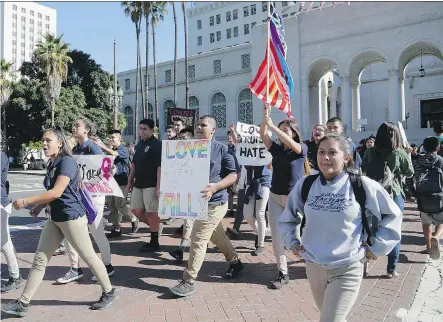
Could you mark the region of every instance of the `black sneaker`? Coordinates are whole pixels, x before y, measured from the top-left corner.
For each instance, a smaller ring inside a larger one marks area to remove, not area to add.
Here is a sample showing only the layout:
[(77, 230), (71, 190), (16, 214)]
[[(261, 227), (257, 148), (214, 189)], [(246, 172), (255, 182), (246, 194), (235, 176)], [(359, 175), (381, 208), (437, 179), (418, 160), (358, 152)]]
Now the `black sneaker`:
[(1, 287), (1, 293), (8, 293), (20, 288), (21, 287), (22, 287), (25, 282), (21, 276), (20, 276), (16, 279), (15, 279), (12, 277), (10, 277), (8, 281), (2, 286)]
[(121, 237), (121, 230), (118, 231), (114, 229), (110, 232), (112, 233), (106, 234), (106, 237), (109, 239)]
[[(108, 264), (110, 265), (105, 265), (107, 272), (107, 273), (110, 278), (113, 274), (114, 276), (115, 271), (114, 266), (113, 268), (112, 264)], [(97, 280), (96, 276), (94, 276), (90, 279), (95, 282), (97, 281)]]
[(182, 280), (179, 284), (175, 286), (170, 288), (170, 291), (174, 294), (181, 297), (184, 297), (192, 295), (195, 291), (194, 284), (189, 281)]
[(276, 280), (271, 283), (271, 288), (276, 289), (280, 289), (284, 286), (283, 285), (289, 284), (289, 276), (284, 274), (280, 271), (279, 270), (279, 274)]
[(259, 246), (250, 254), (254, 256), (258, 256), (262, 254), (264, 254), (262, 253), (266, 250), (264, 249), (266, 248)]
[(139, 251), (142, 252), (154, 252), (159, 250), (160, 248), (160, 247), (159, 243), (153, 243), (149, 242), (151, 243), (146, 243), (141, 247)]
[(236, 277), (244, 268), (244, 267), (241, 261), (239, 260), (230, 263), (230, 266), (228, 270), (225, 274), (225, 278), (227, 279), (231, 279)]
[(174, 258), (176, 260), (181, 263), (183, 262), (183, 255), (184, 257), (183, 251), (179, 248), (173, 251), (169, 252), (170, 256)]
[(109, 306), (112, 302), (114, 300), (117, 298), (115, 290), (115, 288), (112, 289), (112, 290), (107, 293), (102, 293), (102, 295), (99, 300), (90, 307), (91, 310), (100, 310), (104, 309)]
[(226, 230), (227, 233), (234, 237), (238, 237), (240, 233), (236, 228), (232, 228), (228, 227)]
[(131, 222), (132, 230), (130, 231), (134, 234), (138, 232), (139, 228), (139, 221), (138, 218), (135, 222)]
[(26, 305), (18, 300), (14, 300), (1, 306), (1, 311), (7, 314), (19, 317), (25, 317), (28, 311), (28, 309), (29, 305)]

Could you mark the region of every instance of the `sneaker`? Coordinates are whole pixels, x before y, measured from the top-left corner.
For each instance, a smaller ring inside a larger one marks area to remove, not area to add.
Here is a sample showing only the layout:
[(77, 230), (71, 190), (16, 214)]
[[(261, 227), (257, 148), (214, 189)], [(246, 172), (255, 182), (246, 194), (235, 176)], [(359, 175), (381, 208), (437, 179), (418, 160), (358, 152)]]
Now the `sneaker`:
[(66, 253), (66, 247), (62, 245), (60, 245), (56, 250), (53, 255), (54, 256), (65, 255)]
[(2, 286), (1, 287), (1, 293), (8, 293), (20, 288), (21, 287), (23, 286), (24, 282), (25, 282), (21, 276), (19, 276), (19, 277), (15, 279), (12, 277), (10, 277), (8, 281)]
[(151, 243), (146, 243), (141, 247), (139, 251), (142, 252), (154, 252), (159, 250), (160, 248), (160, 247), (159, 243), (153, 243), (149, 242)]
[(182, 263), (183, 261), (183, 255), (184, 255), (182, 250), (179, 248), (173, 251), (169, 252), (169, 255), (179, 262)]
[(28, 309), (29, 305), (25, 305), (25, 304), (18, 300), (14, 300), (1, 306), (1, 311), (7, 314), (19, 317), (25, 317), (28, 311)]
[(139, 228), (139, 220), (137, 219), (136, 221), (132, 222), (131, 223), (132, 228), (131, 232), (134, 234), (138, 232)]
[(398, 275), (400, 274), (395, 271), (391, 272), (389, 274), (389, 271), (386, 275), (386, 278), (390, 279), (400, 276)]
[(117, 298), (115, 290), (115, 288), (112, 289), (112, 290), (107, 293), (102, 293), (102, 295), (99, 300), (90, 307), (91, 310), (100, 310), (104, 309), (109, 306), (112, 302), (114, 300)]
[(184, 297), (192, 295), (195, 291), (194, 284), (189, 281), (182, 280), (179, 284), (175, 286), (170, 288), (170, 291), (174, 294), (181, 297)]
[(276, 280), (271, 283), (271, 288), (276, 289), (281, 289), (284, 285), (289, 284), (289, 276), (284, 274), (280, 271), (279, 270), (279, 274)]
[(259, 246), (250, 254), (254, 256), (258, 256), (262, 254), (263, 254), (263, 253), (265, 250), (265, 248), (261, 246)]
[(432, 237), (430, 243), (431, 241), (431, 247), (429, 251), (430, 258), (434, 260), (438, 260), (440, 257), (440, 248), (439, 241), (434, 237)]
[(176, 221), (176, 219), (174, 218), (169, 218), (165, 220), (164, 221), (164, 225), (173, 225)]
[[(111, 277), (115, 272), (115, 270), (113, 266), (111, 265), (113, 264), (108, 264), (110, 265), (105, 265), (108, 276)], [(97, 280), (96, 276), (94, 276), (90, 279), (95, 282), (97, 281)]]
[(244, 268), (244, 267), (241, 261), (239, 260), (230, 263), (230, 266), (228, 270), (225, 274), (225, 278), (227, 279), (231, 279), (236, 277)]
[(109, 240), (110, 239), (121, 237), (121, 230), (118, 231), (114, 229), (110, 232), (112, 233), (106, 234), (106, 236)]
[(226, 229), (227, 233), (228, 233), (236, 237), (240, 236), (239, 235), (239, 231), (237, 229), (233, 228), (228, 228)]
[(81, 268), (80, 268), (77, 270), (75, 270), (71, 268), (63, 277), (57, 279), (56, 282), (59, 284), (66, 284), (74, 281), (79, 279), (83, 277), (83, 272)]

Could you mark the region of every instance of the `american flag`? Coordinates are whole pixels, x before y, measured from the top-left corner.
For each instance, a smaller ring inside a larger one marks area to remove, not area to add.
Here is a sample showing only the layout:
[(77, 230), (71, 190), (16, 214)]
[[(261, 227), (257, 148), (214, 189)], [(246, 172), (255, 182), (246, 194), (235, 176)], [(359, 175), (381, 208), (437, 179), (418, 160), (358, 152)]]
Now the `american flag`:
[[(284, 37), (284, 27), (283, 22), (271, 4), (270, 8), (269, 35), (267, 41), (269, 41), (269, 47), (266, 51), (266, 55), (260, 66), (258, 71), (254, 79), (249, 85), (251, 92), (261, 100), (271, 105), (276, 107), (291, 117), (291, 105), (290, 101), (293, 93), (293, 80), (286, 61), (286, 43)], [(269, 80), (268, 77), (268, 68), (269, 70)]]

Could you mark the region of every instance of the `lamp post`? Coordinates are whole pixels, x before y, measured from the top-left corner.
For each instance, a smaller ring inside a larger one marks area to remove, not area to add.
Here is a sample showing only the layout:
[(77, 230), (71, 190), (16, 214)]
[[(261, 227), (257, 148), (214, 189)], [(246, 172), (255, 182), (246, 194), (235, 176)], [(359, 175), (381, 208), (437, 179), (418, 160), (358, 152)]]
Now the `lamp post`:
[(118, 129), (118, 112), (123, 96), (123, 91), (119, 86), (119, 88), (116, 94), (111, 86), (108, 89), (109, 104), (113, 107), (113, 113), (114, 119), (113, 121), (114, 129)]

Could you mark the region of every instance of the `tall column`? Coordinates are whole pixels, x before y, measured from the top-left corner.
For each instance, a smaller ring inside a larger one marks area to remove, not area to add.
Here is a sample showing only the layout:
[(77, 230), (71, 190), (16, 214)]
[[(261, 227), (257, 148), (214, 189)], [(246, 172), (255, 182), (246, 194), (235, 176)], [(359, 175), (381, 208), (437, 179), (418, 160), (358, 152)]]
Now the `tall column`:
[(299, 19), (295, 19), (298, 21), (293, 21), (295, 29), (294, 36), (291, 40), (291, 50), (294, 54), (293, 58), (288, 62), (292, 71), (292, 63), (294, 67), (293, 71), (294, 91), (293, 97), (291, 101), (292, 105), (292, 112), (296, 120), (300, 127), (302, 122), (302, 113), (301, 108), (302, 104), (301, 79), (301, 65), (300, 42), (300, 32)]
[(337, 98), (336, 97), (336, 93), (335, 89), (331, 88), (330, 91), (330, 96), (329, 94), (330, 102), (330, 113), (329, 118), (338, 116), (337, 115), (337, 111), (336, 102)]
[(402, 122), (406, 120), (406, 113), (405, 102), (404, 85), (404, 76), (399, 79), (400, 85), (400, 92), (401, 108), (400, 121), (402, 121)]
[(351, 87), (352, 85), (352, 127), (353, 131), (358, 131), (358, 129), (357, 120), (361, 118), (360, 99), (360, 87), (361, 83), (358, 81), (356, 82), (352, 82)]
[(328, 95), (326, 91), (322, 90), (321, 93), (321, 103), (322, 109), (321, 114), (322, 118), (318, 124), (326, 124), (326, 123), (328, 119), (328, 105), (327, 103)]
[(342, 120), (344, 125), (346, 125), (346, 129), (348, 133), (351, 131), (352, 123), (352, 99), (350, 79), (349, 75), (345, 75), (341, 77), (342, 102), (341, 107)]
[(399, 70), (395, 69), (388, 70), (389, 76), (389, 120), (392, 122), (396, 122), (401, 120), (401, 93), (399, 77)]
[(310, 114), (309, 101), (309, 81), (306, 77), (305, 79), (301, 79), (301, 89), (300, 87), (301, 95), (301, 108), (302, 112), (301, 115), (301, 119), (297, 121), (301, 129), (304, 136), (306, 137), (307, 133), (308, 135), (310, 131), (310, 117), (309, 112)]

